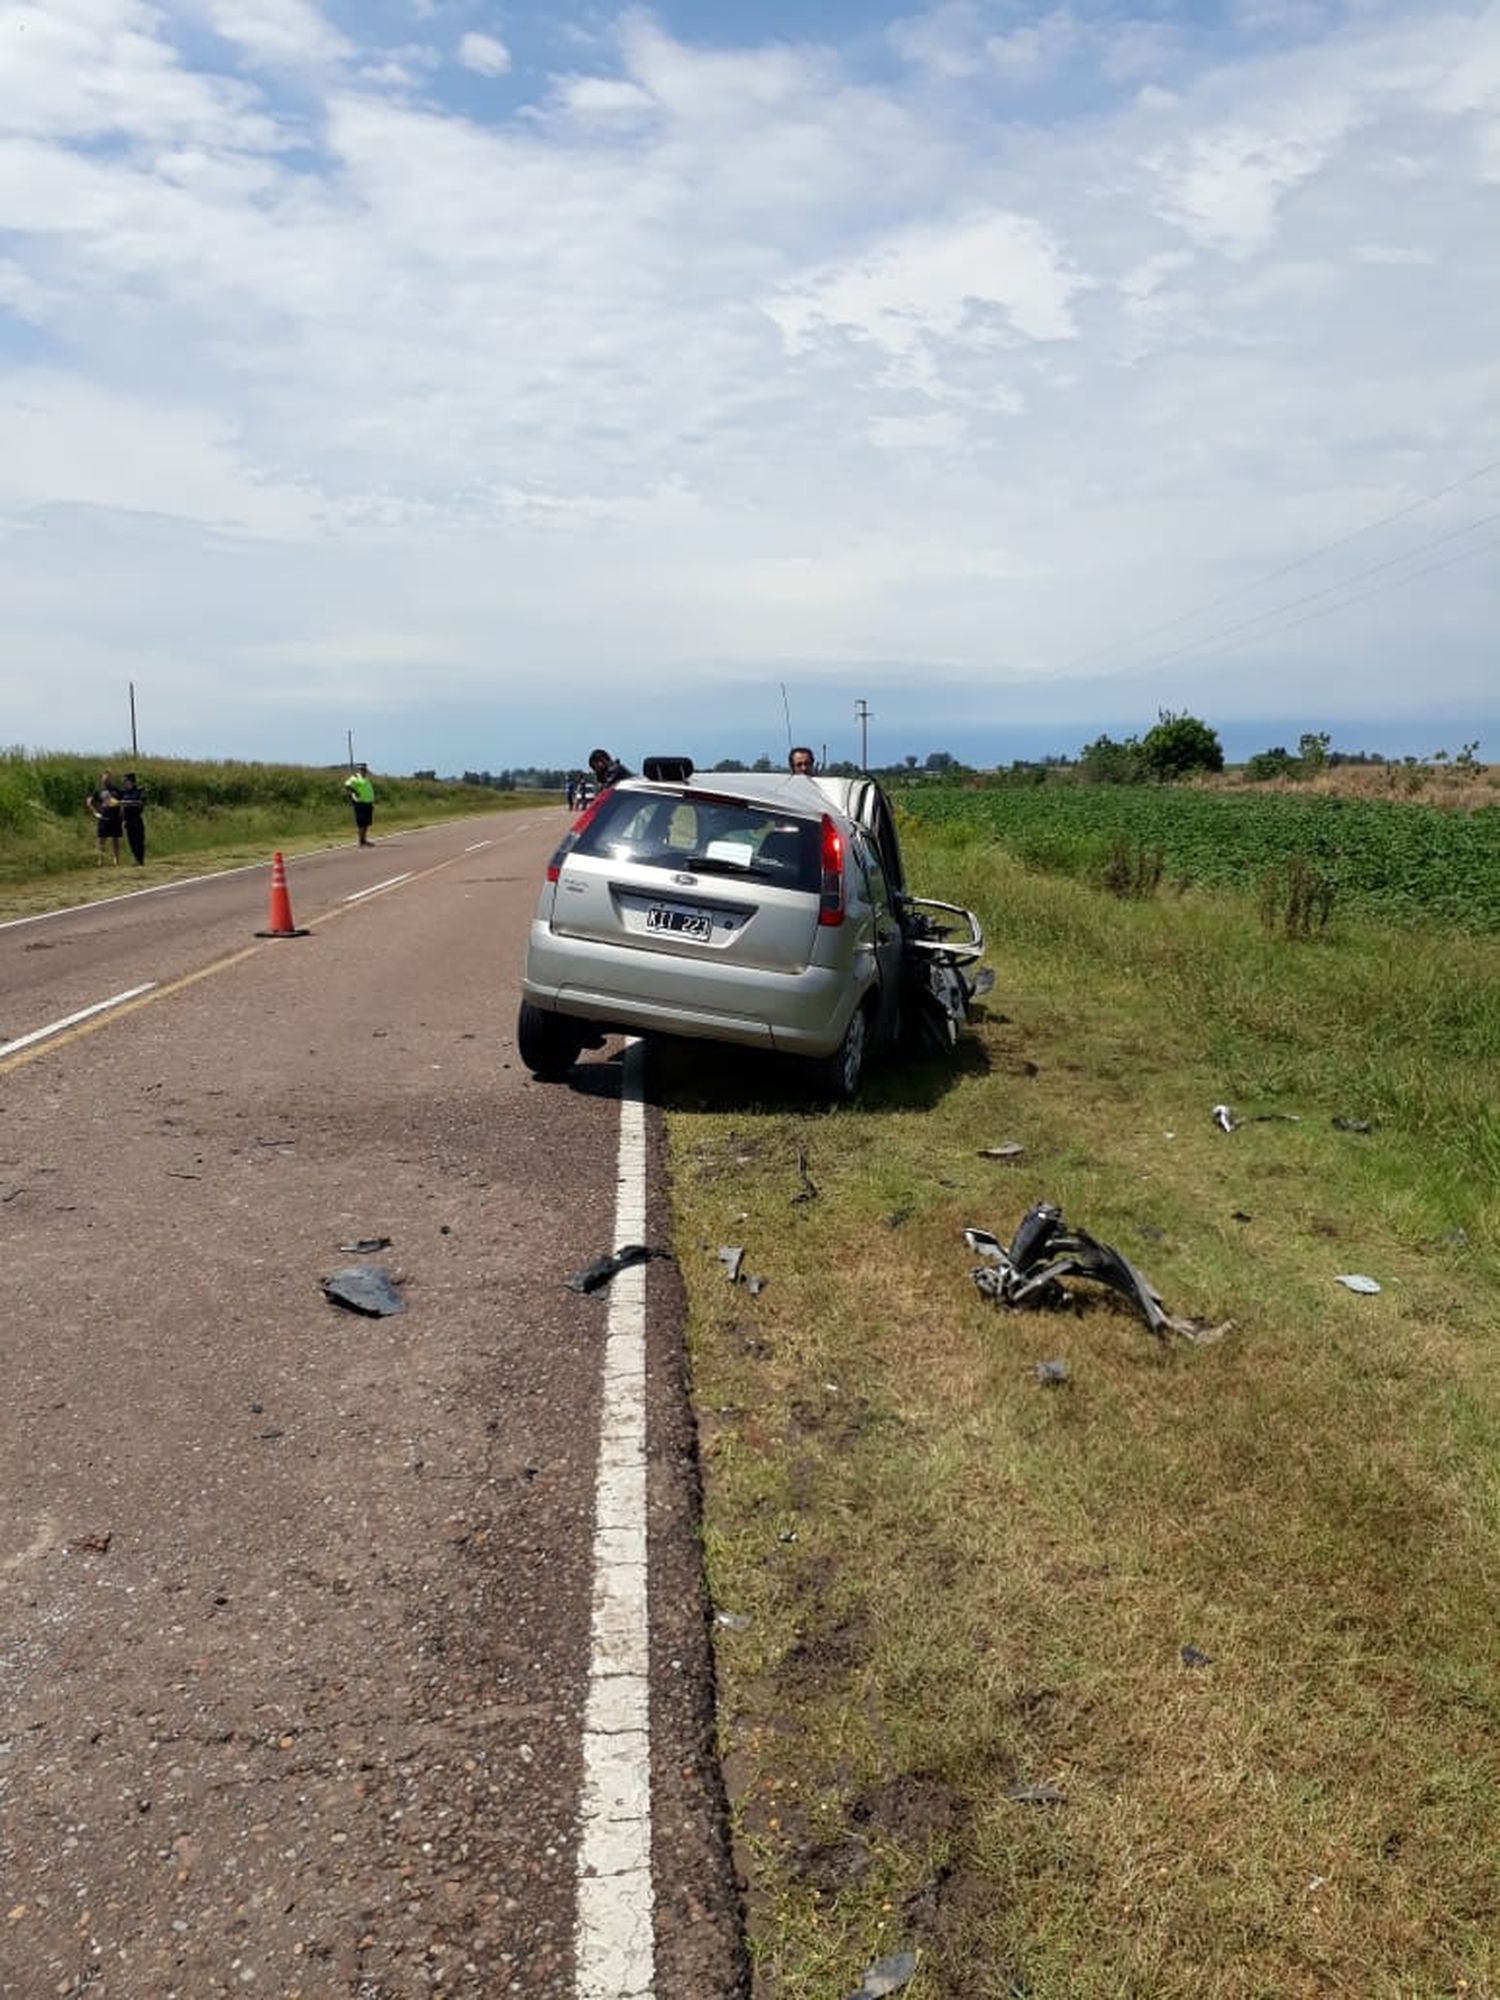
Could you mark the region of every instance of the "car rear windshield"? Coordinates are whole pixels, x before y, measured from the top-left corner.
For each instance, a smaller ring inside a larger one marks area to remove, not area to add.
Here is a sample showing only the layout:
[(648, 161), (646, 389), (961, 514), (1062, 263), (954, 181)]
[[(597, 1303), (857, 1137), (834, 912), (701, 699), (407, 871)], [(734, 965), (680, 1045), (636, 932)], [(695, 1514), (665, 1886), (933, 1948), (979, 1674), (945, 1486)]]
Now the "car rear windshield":
[(592, 820), (577, 837), (571, 852), (670, 870), (748, 878), (816, 893), (820, 885), (821, 821), (733, 800), (687, 793), (646, 794), (621, 789), (606, 796)]

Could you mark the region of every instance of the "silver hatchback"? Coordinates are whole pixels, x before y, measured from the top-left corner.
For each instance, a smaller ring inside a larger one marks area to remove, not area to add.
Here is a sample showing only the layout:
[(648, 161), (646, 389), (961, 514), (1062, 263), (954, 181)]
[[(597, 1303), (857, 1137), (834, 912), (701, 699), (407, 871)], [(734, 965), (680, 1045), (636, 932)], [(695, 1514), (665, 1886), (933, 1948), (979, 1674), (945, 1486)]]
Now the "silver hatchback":
[[(552, 858), (532, 920), (523, 975), (518, 1040), (522, 1060), (537, 1076), (559, 1076), (609, 1031), (671, 1034), (788, 1053), (807, 1059), (812, 1089), (844, 1099), (856, 1092), (867, 1056), (898, 1037), (914, 956), (935, 951), (947, 969), (977, 959), (982, 943), (976, 920), (962, 910), (964, 938), (934, 921), (906, 893), (894, 820), (874, 780), (770, 774), (693, 774), (686, 760), (660, 761), (645, 778), (625, 780), (602, 794), (575, 823)], [(963, 1009), (973, 988), (959, 977)]]

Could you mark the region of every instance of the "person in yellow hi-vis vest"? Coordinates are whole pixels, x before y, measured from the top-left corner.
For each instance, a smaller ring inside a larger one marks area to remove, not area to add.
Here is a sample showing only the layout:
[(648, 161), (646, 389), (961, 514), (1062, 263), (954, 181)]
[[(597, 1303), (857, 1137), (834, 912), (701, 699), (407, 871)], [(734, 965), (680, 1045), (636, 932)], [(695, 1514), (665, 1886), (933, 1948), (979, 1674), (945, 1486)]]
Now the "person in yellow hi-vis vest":
[(369, 778), (367, 765), (361, 762), (343, 783), (352, 804), (359, 846), (370, 845), (369, 831), (373, 818), (375, 794), (373, 784)]

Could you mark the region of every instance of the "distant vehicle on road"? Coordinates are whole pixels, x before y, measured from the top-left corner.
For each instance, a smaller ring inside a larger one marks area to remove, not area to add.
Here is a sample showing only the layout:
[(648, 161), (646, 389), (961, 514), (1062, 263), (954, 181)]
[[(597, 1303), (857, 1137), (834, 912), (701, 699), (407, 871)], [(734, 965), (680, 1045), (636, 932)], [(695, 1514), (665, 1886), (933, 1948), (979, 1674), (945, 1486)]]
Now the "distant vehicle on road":
[(899, 1042), (950, 1045), (987, 975), (969, 976), (984, 947), (978, 919), (966, 909), (908, 895), (890, 803), (873, 779), (782, 773), (694, 773), (689, 759), (647, 759), (644, 774), (599, 793), (552, 856), (533, 917), (523, 973), (518, 1039), (522, 1061), (540, 1078), (560, 1077), (608, 1032), (676, 1035), (788, 1053), (804, 1059), (813, 1093), (838, 1100), (856, 1095), (868, 1057)]

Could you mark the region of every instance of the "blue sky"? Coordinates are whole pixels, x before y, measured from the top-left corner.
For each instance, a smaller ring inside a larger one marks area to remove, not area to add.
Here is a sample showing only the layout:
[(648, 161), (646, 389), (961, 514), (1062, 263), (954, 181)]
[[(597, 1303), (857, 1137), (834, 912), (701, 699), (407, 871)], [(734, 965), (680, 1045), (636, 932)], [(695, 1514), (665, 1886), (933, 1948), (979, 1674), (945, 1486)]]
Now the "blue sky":
[(986, 763), (1149, 725), (1163, 706), (1206, 715), (1237, 753), (1320, 728), (1351, 749), (1500, 748), (1500, 6), (1383, 0), (955, 1), (890, 8), (836, 1), (499, 8), (469, 0), (0, 0), (0, 741), (103, 750), (121, 742), (134, 679), (146, 751), (334, 760), (349, 731), (377, 769), (569, 762), (603, 739), (631, 760), (664, 745), (710, 760), (780, 746), (784, 683), (797, 735), (849, 754), (857, 699), (873, 707), (872, 755), (949, 750)]

